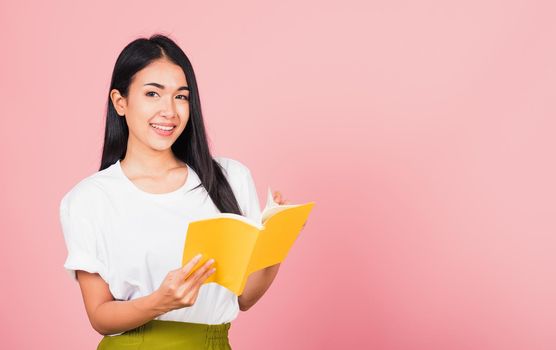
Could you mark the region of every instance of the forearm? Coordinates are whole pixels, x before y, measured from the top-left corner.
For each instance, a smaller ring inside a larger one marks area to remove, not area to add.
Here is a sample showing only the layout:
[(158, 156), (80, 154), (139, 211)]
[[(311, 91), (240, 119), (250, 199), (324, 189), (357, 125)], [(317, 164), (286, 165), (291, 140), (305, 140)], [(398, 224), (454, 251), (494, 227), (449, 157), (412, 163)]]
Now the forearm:
[(251, 307), (263, 296), (270, 286), (277, 275), (280, 265), (280, 263), (260, 270), (253, 273), (249, 276), (242, 294), (238, 298), (240, 310), (247, 311)]
[(142, 325), (166, 312), (159, 307), (157, 303), (157, 296), (154, 292), (153, 294), (128, 301), (111, 301), (104, 303), (97, 307), (92, 316), (91, 321), (93, 328), (102, 335), (108, 335), (123, 332), (137, 327)]

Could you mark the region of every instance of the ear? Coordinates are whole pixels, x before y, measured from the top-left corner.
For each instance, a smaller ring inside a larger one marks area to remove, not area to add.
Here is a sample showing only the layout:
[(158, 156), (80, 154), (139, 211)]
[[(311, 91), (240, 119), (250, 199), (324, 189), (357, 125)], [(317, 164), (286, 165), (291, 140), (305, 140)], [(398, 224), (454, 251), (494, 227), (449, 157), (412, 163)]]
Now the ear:
[(119, 116), (125, 116), (125, 110), (127, 105), (125, 97), (123, 97), (117, 89), (112, 89), (110, 93), (110, 98), (116, 111)]

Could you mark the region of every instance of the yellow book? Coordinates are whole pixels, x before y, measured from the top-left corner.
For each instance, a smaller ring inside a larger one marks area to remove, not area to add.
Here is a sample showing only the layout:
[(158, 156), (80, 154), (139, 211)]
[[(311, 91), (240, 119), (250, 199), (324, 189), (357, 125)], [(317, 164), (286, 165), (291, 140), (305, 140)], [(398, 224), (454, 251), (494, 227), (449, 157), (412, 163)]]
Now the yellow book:
[(216, 261), (212, 265), (217, 270), (202, 283), (215, 282), (227, 288), (239, 296), (243, 292), (248, 276), (252, 273), (263, 268), (283, 262), (296, 239), (304, 226), (310, 212), (315, 203), (311, 202), (305, 204), (289, 205), (280, 205), (273, 200), (271, 189), (269, 187), (266, 206), (262, 212), (260, 223), (240, 215), (229, 213), (222, 213), (210, 218), (189, 222), (182, 260), (182, 267), (200, 252), (203, 256), (192, 271), (203, 265), (210, 257)]

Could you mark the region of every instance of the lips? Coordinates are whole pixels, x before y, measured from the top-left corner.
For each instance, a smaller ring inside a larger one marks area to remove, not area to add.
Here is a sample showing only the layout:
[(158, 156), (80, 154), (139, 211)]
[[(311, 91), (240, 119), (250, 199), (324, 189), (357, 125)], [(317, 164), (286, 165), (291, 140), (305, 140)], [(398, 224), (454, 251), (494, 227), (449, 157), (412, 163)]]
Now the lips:
[(173, 130), (176, 126), (174, 124), (170, 123), (150, 123), (150, 126), (156, 129), (160, 130), (169, 131)]
[(168, 126), (175, 126), (175, 124), (173, 123), (148, 123), (152, 125), (155, 124), (153, 125)]

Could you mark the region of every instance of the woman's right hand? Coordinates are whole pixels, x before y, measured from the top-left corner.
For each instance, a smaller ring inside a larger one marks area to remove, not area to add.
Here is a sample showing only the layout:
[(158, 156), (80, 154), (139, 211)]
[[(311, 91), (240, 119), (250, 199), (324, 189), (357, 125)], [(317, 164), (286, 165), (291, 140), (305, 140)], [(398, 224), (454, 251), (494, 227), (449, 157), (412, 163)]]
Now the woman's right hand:
[(188, 262), (183, 267), (169, 272), (157, 290), (152, 294), (156, 294), (157, 306), (165, 313), (177, 309), (190, 306), (194, 304), (197, 298), (199, 290), (202, 284), (208, 277), (214, 273), (215, 268), (211, 268), (214, 261), (213, 259), (208, 260), (205, 264), (200, 267), (194, 272), (189, 274), (202, 256), (199, 254)]

